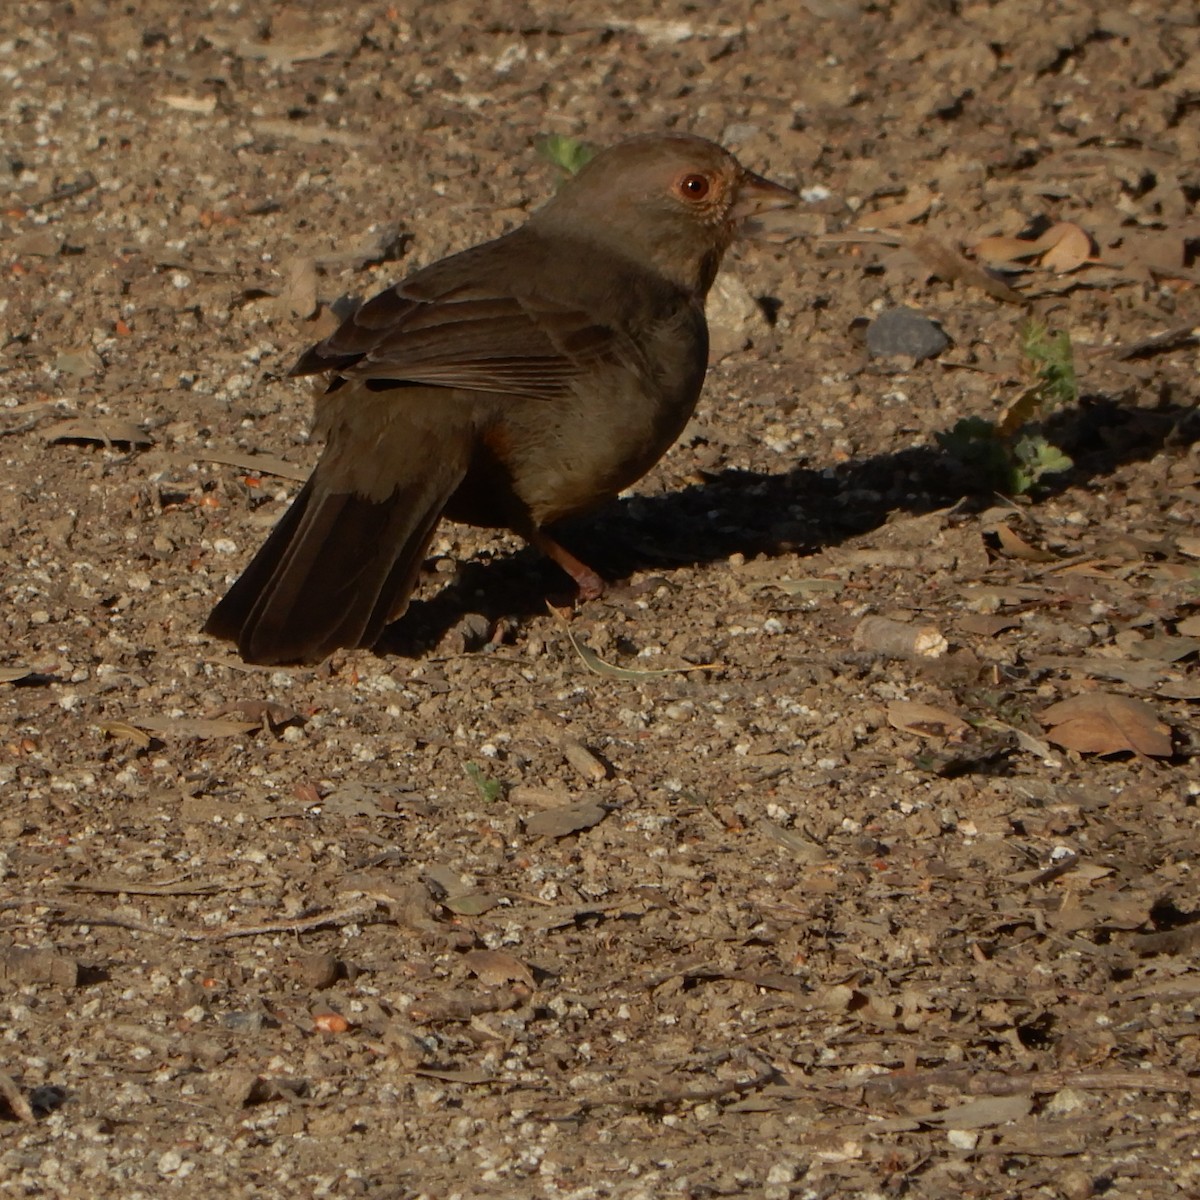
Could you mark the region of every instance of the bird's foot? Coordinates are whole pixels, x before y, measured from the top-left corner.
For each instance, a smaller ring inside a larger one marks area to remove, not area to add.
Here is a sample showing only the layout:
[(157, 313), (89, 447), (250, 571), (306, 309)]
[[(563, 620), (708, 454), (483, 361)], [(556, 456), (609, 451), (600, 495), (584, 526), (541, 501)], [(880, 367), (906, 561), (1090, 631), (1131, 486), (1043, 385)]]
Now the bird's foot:
[(605, 583), (598, 573), (589, 567), (541, 530), (537, 530), (530, 536), (530, 541), (574, 580), (578, 589), (578, 598), (585, 601), (599, 598), (604, 593)]

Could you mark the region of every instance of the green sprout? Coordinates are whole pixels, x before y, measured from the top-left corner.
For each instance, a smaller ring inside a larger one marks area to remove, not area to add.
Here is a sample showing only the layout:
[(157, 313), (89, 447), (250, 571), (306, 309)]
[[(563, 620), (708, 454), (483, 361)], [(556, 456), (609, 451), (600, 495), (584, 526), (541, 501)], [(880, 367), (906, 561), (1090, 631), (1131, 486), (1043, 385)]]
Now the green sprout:
[(484, 802), (490, 804), (503, 798), (505, 790), (504, 784), (500, 781), (489, 777), (477, 764), (468, 762), (464, 766), (464, 772), (476, 788)]
[(1023, 495), (1037, 486), (1044, 477), (1071, 469), (1073, 461), (1038, 432), (1038, 423), (1053, 411), (1077, 402), (1079, 391), (1070, 336), (1065, 330), (1052, 335), (1043, 323), (1030, 319), (1019, 330), (1020, 351), (1030, 382), (995, 422), (981, 417), (962, 418), (949, 431), (937, 435), (938, 444), (966, 468), (986, 479), (991, 487), (1007, 495)]
[(595, 147), (581, 140), (565, 135), (548, 134), (541, 137), (534, 144), (539, 156), (557, 168), (564, 179), (577, 173), (598, 151)]

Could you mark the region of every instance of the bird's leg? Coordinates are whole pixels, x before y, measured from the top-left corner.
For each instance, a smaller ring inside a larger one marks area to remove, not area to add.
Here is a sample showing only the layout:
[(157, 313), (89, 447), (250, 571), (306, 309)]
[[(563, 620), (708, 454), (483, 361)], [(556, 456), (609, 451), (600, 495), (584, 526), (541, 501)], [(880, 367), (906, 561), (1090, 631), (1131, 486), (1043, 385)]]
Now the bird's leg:
[(536, 529), (527, 535), (530, 542), (568, 574), (577, 584), (580, 598), (584, 600), (596, 599), (602, 595), (604, 590), (604, 582), (598, 574), (540, 529)]

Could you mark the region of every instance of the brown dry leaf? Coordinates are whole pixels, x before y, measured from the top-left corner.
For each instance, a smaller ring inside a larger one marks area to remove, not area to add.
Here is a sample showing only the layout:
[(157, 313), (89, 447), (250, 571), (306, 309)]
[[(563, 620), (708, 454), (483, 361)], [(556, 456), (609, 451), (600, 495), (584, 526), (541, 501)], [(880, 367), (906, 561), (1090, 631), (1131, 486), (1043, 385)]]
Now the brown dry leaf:
[(817, 599), (823, 596), (835, 595), (845, 589), (844, 581), (813, 577), (794, 579), (786, 578), (772, 579), (754, 582), (748, 585), (750, 591), (755, 592), (767, 589), (775, 589), (787, 596), (800, 596), (806, 599)]
[(976, 257), (992, 265), (1004, 266), (1034, 258), (1042, 251), (1038, 241), (1011, 236), (998, 235), (983, 238), (969, 247)]
[(1159, 721), (1155, 709), (1145, 702), (1110, 693), (1095, 692), (1081, 694), (1051, 706), (1039, 715), (1039, 720), (1048, 727), (1047, 739), (1058, 745), (1077, 752), (1107, 755), (1128, 751), (1154, 757), (1170, 757), (1173, 751), (1169, 726)]
[(411, 1072), (415, 1076), (464, 1085), (478, 1085), (496, 1082), (497, 1078), (494, 1074), (483, 1070), (456, 1069), (417, 1068)]
[(107, 417), (81, 417), (59, 422), (45, 431), (45, 440), (50, 443), (58, 443), (70, 441), (98, 442), (110, 447), (114, 442), (134, 446), (151, 446), (154, 440), (142, 427), (117, 418)]
[(36, 1117), (31, 1105), (13, 1079), (6, 1073), (0, 1071), (0, 1099), (7, 1107), (11, 1115), (17, 1120), (26, 1124), (36, 1123)]
[(513, 982), (524, 984), (532, 990), (536, 990), (536, 983), (532, 972), (528, 966), (514, 955), (499, 951), (487, 950), (470, 950), (463, 955), (463, 960), (467, 966), (486, 986), (497, 986)]
[(149, 747), (153, 739), (146, 731), (124, 721), (102, 722), (99, 727), (108, 736), (129, 739), (143, 749)]
[(1003, 438), (1012, 436), (1023, 426), (1033, 419), (1045, 402), (1040, 385), (1034, 385), (1022, 389), (1016, 396), (1003, 405), (997, 418), (995, 428), (996, 435)]
[(259, 454), (241, 454), (234, 452), (219, 452), (207, 451), (202, 454), (194, 456), (186, 455), (171, 455), (173, 459), (184, 462), (202, 461), (231, 466), (259, 474), (264, 474), (299, 482), (307, 481), (310, 471), (275, 456)]
[(1064, 274), (1075, 270), (1092, 259), (1094, 249), (1090, 236), (1079, 226), (1069, 222), (1060, 222), (1047, 231), (1047, 234), (1056, 233), (1058, 237), (1041, 258), (1041, 266), (1058, 274)]
[(635, 681), (659, 676), (713, 669), (720, 664), (710, 663), (644, 670), (619, 667), (600, 658), (572, 629), (561, 611), (547, 601), (547, 607), (562, 627), (572, 647), (586, 667), (593, 673), (627, 681)]
[(941, 1111), (929, 1117), (922, 1117), (922, 1122), (947, 1128), (964, 1130), (990, 1128), (1023, 1118), (1033, 1111), (1033, 1099), (1029, 1096), (992, 1096), (970, 1101)]
[(926, 187), (918, 185), (910, 189), (910, 196), (902, 202), (862, 215), (856, 223), (859, 228), (874, 229), (881, 229), (909, 224), (923, 217), (929, 210), (935, 199), (934, 193)]
[(225, 704), (212, 711), (211, 718), (219, 718), (237, 716), (247, 723), (253, 722), (257, 728), (273, 732), (291, 724), (304, 724), (304, 718), (295, 710), (276, 702), (263, 699), (248, 699)]
[(1074, 867), (1070, 874), (1071, 881), (1075, 883), (1093, 883), (1114, 874), (1113, 868), (1093, 863), (1081, 863)]
[(936, 706), (914, 701), (895, 701), (887, 706), (888, 723), (894, 728), (922, 737), (945, 739), (962, 735), (969, 730), (968, 724), (953, 713)]
[(349, 45), (345, 31), (339, 27), (328, 31), (315, 29), (308, 31), (297, 29), (282, 37), (276, 36), (269, 41), (247, 40), (240, 42), (235, 48), (239, 57), (250, 60), (265, 60), (273, 67), (286, 67), (298, 62), (317, 60), (337, 52), (348, 52)]
[(1192, 637), (1160, 635), (1132, 644), (1129, 648), (1130, 656), (1139, 659), (1147, 659), (1164, 663), (1179, 662), (1200, 650), (1200, 639)]
[(1022, 538), (1008, 524), (1000, 523), (993, 528), (999, 541), (1001, 551), (1008, 557), (1033, 562), (1058, 562), (1058, 556), (1049, 551), (1032, 546)]
[(552, 809), (534, 814), (524, 820), (525, 832), (531, 836), (559, 838), (590, 828), (600, 822), (607, 814), (607, 809), (598, 804), (587, 802), (567, 808)]
[(1027, 658), (1027, 665), (1036, 669), (1063, 670), (1082, 674), (1094, 678), (1115, 680), (1136, 688), (1149, 690), (1169, 681), (1177, 681), (1179, 677), (1161, 666), (1155, 666), (1151, 661), (1139, 661), (1083, 656), (1038, 655)]
[(157, 736), (193, 737), (203, 739), (236, 736), (261, 730), (257, 722), (234, 721), (222, 719), (151, 717), (140, 717), (130, 724), (133, 728), (143, 730)]
[(505, 898), (502, 894), (486, 892), (469, 892), (446, 898), (442, 903), (447, 910), (459, 916), (480, 916), (503, 903)]
[(28, 677), (35, 674), (34, 668), (24, 667), (0, 667), (0, 683), (14, 682)]
[(1004, 283), (994, 278), (976, 264), (969, 261), (962, 254), (930, 233), (922, 232), (906, 236), (905, 243), (909, 250), (937, 275), (947, 281), (959, 281), (978, 288), (994, 298), (1010, 303), (1025, 304), (1024, 297)]

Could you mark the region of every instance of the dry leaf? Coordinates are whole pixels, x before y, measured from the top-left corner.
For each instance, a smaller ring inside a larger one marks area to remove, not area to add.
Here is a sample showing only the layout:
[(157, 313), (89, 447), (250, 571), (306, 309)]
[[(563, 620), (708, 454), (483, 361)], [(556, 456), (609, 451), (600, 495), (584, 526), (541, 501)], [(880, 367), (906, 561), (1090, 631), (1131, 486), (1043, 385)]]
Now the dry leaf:
[(1034, 562), (1049, 562), (1058, 561), (1058, 556), (1048, 551), (1033, 546), (1020, 537), (1009, 525), (1002, 523), (995, 526), (994, 531), (999, 541), (1001, 551), (1008, 557)]
[(1053, 705), (1038, 716), (1048, 728), (1047, 738), (1058, 745), (1077, 752), (1107, 755), (1128, 751), (1154, 757), (1170, 757), (1173, 751), (1170, 728), (1159, 720), (1153, 707), (1142, 701), (1113, 694), (1095, 692), (1081, 694)]
[(255, 473), (273, 476), (299, 482), (307, 481), (310, 471), (274, 456), (259, 454), (241, 454), (234, 452), (217, 452), (207, 451), (194, 457), (187, 455), (170, 456), (181, 461), (188, 462), (197, 460), (231, 466)]
[(413, 1070), (412, 1074), (419, 1077), (428, 1078), (450, 1083), (470, 1085), (476, 1085), (496, 1082), (496, 1076), (486, 1071), (467, 1069), (451, 1069), (419, 1068)]
[(1042, 251), (1038, 241), (1010, 236), (998, 235), (984, 238), (973, 244), (970, 248), (977, 258), (994, 265), (1007, 265), (1036, 257)]
[(532, 815), (524, 820), (525, 832), (531, 836), (559, 838), (590, 828), (598, 823), (607, 815), (607, 810), (601, 805), (588, 802), (566, 808), (550, 809)]
[(501, 894), (486, 892), (467, 892), (443, 899), (442, 904), (448, 911), (460, 916), (479, 916), (502, 904), (505, 898)]
[(52, 443), (71, 441), (99, 442), (107, 446), (118, 443), (134, 446), (151, 446), (154, 440), (143, 428), (132, 423), (115, 418), (105, 417), (79, 417), (57, 423), (44, 432), (46, 441)]
[(124, 721), (102, 722), (99, 727), (106, 734), (113, 737), (122, 737), (132, 741), (144, 750), (149, 747), (153, 739), (146, 731)]
[(928, 212), (935, 198), (931, 189), (918, 185), (911, 189), (911, 194), (906, 200), (882, 209), (862, 215), (856, 223), (859, 228), (878, 229), (908, 224), (921, 218)]
[(513, 982), (524, 984), (532, 990), (536, 990), (536, 983), (532, 972), (526, 964), (516, 957), (505, 952), (489, 950), (473, 950), (465, 953), (463, 959), (468, 968), (487, 986), (497, 986)]
[(1024, 304), (1024, 299), (1019, 293), (993, 277), (976, 264), (969, 261), (956, 250), (929, 233), (921, 233), (906, 237), (905, 243), (910, 251), (914, 254), (932, 271), (946, 281), (959, 281), (978, 288), (997, 299), (1011, 303)]
[(195, 737), (205, 739), (240, 735), (260, 730), (260, 724), (219, 719), (152, 717), (138, 718), (132, 726), (159, 736)]
[(1129, 650), (1132, 657), (1140, 659), (1148, 659), (1165, 663), (1174, 663), (1186, 658), (1200, 650), (1200, 638), (1160, 635), (1130, 645)]
[(1021, 427), (1033, 420), (1045, 402), (1040, 383), (1022, 389), (1015, 397), (1003, 405), (997, 417), (995, 428), (996, 435), (1003, 438), (1012, 437)]
[(921, 1117), (923, 1122), (949, 1129), (967, 1130), (989, 1128), (1027, 1117), (1033, 1108), (1033, 1100), (1030, 1096), (986, 1096), (943, 1110), (929, 1117)]
[(0, 681), (5, 683), (17, 681), (28, 677), (36, 673), (33, 668), (25, 667), (0, 667)]
[(1093, 246), (1090, 236), (1079, 226), (1069, 222), (1060, 222), (1046, 233), (1057, 232), (1058, 236), (1053, 245), (1046, 251), (1041, 260), (1041, 265), (1047, 269), (1059, 274), (1071, 272), (1088, 262), (1093, 257)]
[(253, 723), (257, 728), (273, 732), (291, 724), (304, 725), (304, 718), (295, 710), (276, 702), (263, 699), (247, 699), (222, 705), (211, 713), (211, 718), (221, 718), (231, 716), (241, 717), (244, 722)]
[(894, 728), (928, 738), (949, 738), (962, 735), (969, 730), (968, 724), (953, 713), (935, 706), (916, 701), (895, 701), (887, 706), (888, 723)]
[(600, 658), (571, 628), (562, 613), (551, 604), (546, 605), (562, 626), (572, 647), (587, 668), (594, 673), (619, 679), (633, 681), (654, 677), (712, 669), (719, 664), (703, 664), (644, 670), (619, 667)]

